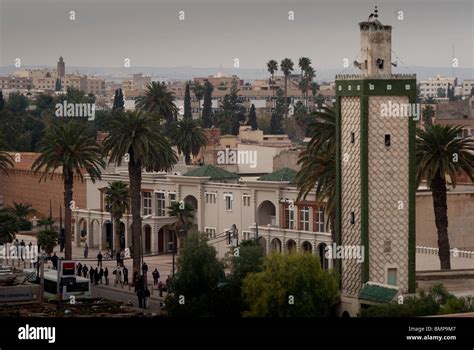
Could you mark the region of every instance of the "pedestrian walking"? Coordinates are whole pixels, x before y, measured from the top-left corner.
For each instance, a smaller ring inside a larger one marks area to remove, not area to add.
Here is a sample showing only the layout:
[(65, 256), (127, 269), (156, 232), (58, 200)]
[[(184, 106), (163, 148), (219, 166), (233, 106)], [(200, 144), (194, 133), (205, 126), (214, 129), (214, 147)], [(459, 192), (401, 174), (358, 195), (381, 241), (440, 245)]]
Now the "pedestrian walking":
[(150, 291), (145, 285), (144, 287), (144, 298), (143, 303), (144, 309), (147, 309), (150, 295)]
[(82, 275), (82, 269), (83, 267), (81, 263), (79, 262), (77, 265), (77, 276), (81, 277)]
[(121, 266), (121, 256), (119, 251), (117, 251), (116, 254), (116, 258), (117, 266)]
[(83, 273), (83, 277), (86, 278), (87, 278), (87, 274), (89, 269), (88, 269), (86, 264), (85, 263), (82, 271)]
[(102, 267), (102, 263), (103, 257), (100, 251), (99, 252), (97, 256), (97, 266), (98, 266)]
[(58, 269), (58, 258), (56, 254), (55, 252), (51, 258), (51, 260), (53, 267), (53, 269), (56, 270)]
[(84, 258), (87, 259), (88, 257), (89, 250), (87, 242), (85, 242), (84, 251)]
[(148, 266), (145, 261), (142, 266), (142, 273), (144, 281), (144, 285), (147, 285), (147, 278)]
[(98, 285), (99, 279), (99, 274), (98, 269), (97, 267), (94, 271), (94, 279), (95, 285)]
[(92, 284), (93, 282), (94, 284), (94, 275), (95, 271), (93, 267), (91, 267), (89, 271), (89, 278)]
[(153, 278), (154, 282), (154, 286), (157, 286), (158, 285), (159, 277), (160, 279), (160, 274), (157, 268), (155, 268), (155, 269), (152, 273)]
[(139, 288), (136, 293), (138, 298), (139, 306), (139, 308), (143, 308), (144, 294), (145, 294), (143, 288)]
[(22, 261), (24, 261), (24, 252), (26, 245), (23, 239), (22, 239), (20, 243), (20, 256)]
[(108, 278), (109, 274), (108, 269), (106, 266), (104, 272), (105, 284), (108, 285), (109, 285), (109, 276)]
[(101, 266), (99, 273), (99, 277), (98, 275), (99, 279), (99, 283), (102, 284), (103, 274), (104, 276), (104, 271), (102, 267)]
[(128, 277), (128, 270), (126, 266), (124, 266), (123, 269), (123, 283), (127, 285), (129, 284)]
[(16, 238), (13, 244), (15, 247), (15, 253), (18, 260), (20, 259), (19, 244), (18, 238), (17, 240)]

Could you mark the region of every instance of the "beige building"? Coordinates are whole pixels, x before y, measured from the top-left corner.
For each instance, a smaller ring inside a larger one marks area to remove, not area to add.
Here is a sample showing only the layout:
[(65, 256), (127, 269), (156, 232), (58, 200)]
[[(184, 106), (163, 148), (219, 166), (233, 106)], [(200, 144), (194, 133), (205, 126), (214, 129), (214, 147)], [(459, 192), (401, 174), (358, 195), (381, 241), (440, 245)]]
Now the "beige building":
[[(169, 251), (169, 244), (173, 239), (180, 240), (179, 236), (174, 236), (173, 224), (175, 219), (167, 215), (167, 207), (174, 202), (182, 200), (191, 204), (195, 209), (194, 229), (208, 235), (210, 244), (215, 246), (221, 258), (240, 241), (248, 239), (257, 239), (266, 252), (277, 251), (306, 250), (321, 256), (327, 244), (332, 242), (331, 234), (326, 230), (327, 219), (321, 204), (314, 201), (314, 193), (310, 193), (306, 201), (296, 202), (297, 190), (292, 184), (296, 171), (285, 168), (258, 179), (239, 179), (238, 175), (209, 165), (196, 168), (182, 175), (158, 174), (145, 173), (142, 180), (143, 253), (164, 253)], [(113, 244), (112, 228), (110, 222), (110, 213), (105, 211), (104, 190), (109, 182), (119, 180), (128, 182), (128, 176), (124, 168), (111, 168), (103, 174), (102, 179), (94, 184), (87, 178), (87, 208), (74, 209), (76, 243), (81, 242), (78, 236), (82, 233), (87, 238), (89, 246), (104, 248)], [(122, 220), (123, 247), (129, 247), (131, 243), (131, 216), (126, 214)], [(238, 231), (235, 235), (230, 232), (234, 224)], [(330, 267), (327, 259), (323, 259), (323, 266)]]
[(419, 85), (420, 85), (420, 96), (424, 98), (432, 97), (436, 100), (442, 101), (446, 101), (449, 99), (446, 97), (442, 98), (438, 96), (438, 89), (443, 89), (447, 97), (448, 88), (450, 87), (454, 88), (457, 84), (457, 77), (446, 77), (442, 75), (438, 75), (434, 78), (430, 78), (427, 80), (422, 80)]
[(471, 96), (471, 92), (474, 87), (474, 79), (467, 79), (463, 81), (462, 88), (462, 95), (465, 96)]

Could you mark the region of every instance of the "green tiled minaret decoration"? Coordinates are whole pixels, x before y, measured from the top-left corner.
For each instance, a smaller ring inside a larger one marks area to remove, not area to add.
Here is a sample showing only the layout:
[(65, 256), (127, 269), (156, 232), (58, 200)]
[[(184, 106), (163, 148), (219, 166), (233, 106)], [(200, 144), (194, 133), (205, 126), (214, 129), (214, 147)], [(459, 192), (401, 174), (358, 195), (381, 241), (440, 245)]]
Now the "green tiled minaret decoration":
[(359, 296), (366, 282), (397, 287), (400, 294), (413, 293), (415, 289), (415, 125), (418, 116), (416, 112), (416, 76), (408, 74), (392, 74), (391, 47), (391, 26), (380, 23), (377, 8), (367, 21), (359, 23), (361, 38), (360, 62), (353, 63), (362, 73), (336, 76), (336, 142), (337, 146), (336, 157), (337, 188), (336, 223), (337, 244), (344, 246), (359, 246), (363, 248), (363, 261), (345, 258), (338, 261), (337, 266), (340, 272), (340, 283), (341, 295), (340, 314), (347, 312), (351, 317), (358, 314), (363, 303)]

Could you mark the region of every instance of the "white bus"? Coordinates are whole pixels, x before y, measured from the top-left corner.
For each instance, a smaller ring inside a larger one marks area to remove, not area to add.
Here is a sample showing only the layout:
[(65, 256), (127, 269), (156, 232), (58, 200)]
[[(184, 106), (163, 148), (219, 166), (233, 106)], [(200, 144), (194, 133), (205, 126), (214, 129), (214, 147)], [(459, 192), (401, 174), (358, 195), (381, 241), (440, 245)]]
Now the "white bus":
[[(74, 276), (74, 278), (67, 279), (63, 277), (63, 286), (60, 286), (59, 292), (63, 299), (67, 299), (71, 296), (73, 296), (77, 299), (86, 298), (91, 298), (91, 287), (90, 280), (84, 277)], [(57, 296), (58, 286), (58, 274), (57, 270), (53, 270), (45, 269), (44, 274), (44, 296), (46, 297), (53, 298)], [(37, 274), (36, 269), (25, 269), (24, 271), (28, 276), (28, 281), (33, 283), (40, 284), (40, 279), (35, 275)]]

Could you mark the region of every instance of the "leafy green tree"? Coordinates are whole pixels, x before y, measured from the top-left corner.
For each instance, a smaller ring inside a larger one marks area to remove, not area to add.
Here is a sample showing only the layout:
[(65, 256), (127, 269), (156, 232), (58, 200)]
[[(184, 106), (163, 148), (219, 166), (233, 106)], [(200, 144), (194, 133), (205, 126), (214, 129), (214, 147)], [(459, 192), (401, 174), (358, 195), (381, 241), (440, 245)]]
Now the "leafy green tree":
[(73, 87), (68, 87), (65, 94), (58, 95), (56, 98), (56, 103), (63, 103), (63, 101), (67, 101), (67, 103), (87, 103), (91, 104), (95, 103), (95, 96), (92, 94), (87, 94), (83, 91)]
[(432, 193), (435, 222), (437, 228), (440, 264), (442, 270), (450, 269), (450, 247), (448, 233), (447, 198), (447, 185), (446, 177), (447, 175), (451, 180), (454, 189), (457, 183), (456, 177), (460, 174), (465, 173), (474, 183), (474, 139), (458, 137), (462, 130), (462, 126), (444, 125), (435, 124), (423, 130), (417, 129), (416, 152), (417, 176), (417, 184), (419, 185), (423, 179), (427, 181), (427, 184)]
[(288, 93), (287, 95), (288, 89), (288, 78), (292, 71), (293, 71), (293, 67), (294, 65), (291, 59), (287, 58), (284, 58), (280, 64), (280, 68), (284, 74), (284, 78), (285, 78), (284, 82), (285, 86), (284, 90), (285, 92), (285, 115), (286, 123), (288, 123)]
[(56, 231), (46, 229), (39, 232), (38, 231), (37, 237), (37, 241), (38, 245), (42, 247), (42, 248), (50, 257), (54, 250), (54, 249), (58, 243), (58, 235)]
[(204, 96), (202, 116), (202, 127), (205, 128), (210, 128), (212, 125), (212, 99), (213, 85), (208, 81), (206, 81), (204, 85)]
[(254, 104), (252, 104), (249, 112), (248, 119), (248, 124), (252, 126), (252, 130), (257, 130), (257, 120), (256, 109)]
[(20, 220), (27, 220), (28, 216), (29, 216), (35, 213), (36, 211), (30, 204), (13, 202), (13, 207), (8, 208), (9, 211), (13, 214)]
[(0, 210), (0, 244), (11, 243), (14, 239), (19, 230), (19, 221), (17, 217), (9, 211), (5, 210)]
[(53, 111), (55, 107), (55, 103), (54, 98), (53, 96), (42, 93), (41, 93), (36, 96), (36, 108), (41, 111)]
[(441, 88), (441, 87), (437, 89), (437, 97), (442, 98), (446, 97), (446, 90), (445, 88)]
[[(277, 70), (278, 72), (278, 65), (277, 61), (273, 60), (269, 60), (267, 64), (267, 69), (271, 76), (270, 85), (273, 86), (274, 84), (274, 74)], [(272, 87), (272, 93), (274, 97), (275, 91)]]
[[(169, 142), (162, 132), (158, 121), (140, 111), (134, 112), (119, 113), (110, 119), (109, 134), (104, 141), (103, 146), (103, 154), (109, 157), (109, 163), (116, 163), (120, 166), (123, 162), (128, 160), (128, 167), (131, 201), (132, 225), (132, 241), (133, 247), (140, 247), (141, 225), (141, 193), (142, 171), (144, 169), (148, 171), (169, 171), (177, 161), (177, 157)], [(141, 272), (141, 264), (139, 254), (133, 254), (133, 269)]]
[(4, 109), (5, 105), (5, 101), (4, 99), (2, 90), (0, 90), (0, 112)]
[(58, 77), (55, 82), (55, 90), (56, 92), (61, 91), (61, 81)]
[(248, 274), (243, 283), (243, 296), (250, 309), (244, 313), (245, 316), (278, 318), (285, 317), (327, 317), (331, 315), (334, 307), (338, 300), (338, 289), (335, 275), (321, 268), (318, 257), (308, 253), (296, 253), (289, 254), (275, 253), (265, 258), (262, 272)]
[(196, 233), (189, 235), (184, 246), (179, 255), (177, 264), (178, 270), (177, 274), (172, 278), (171, 285), (172, 294), (168, 295), (165, 302), (165, 310), (169, 316), (175, 317), (179, 316), (195, 317), (212, 316), (214, 297), (216, 295), (219, 284), (225, 281), (225, 276), (223, 264), (218, 261), (216, 251), (214, 247), (209, 245), (205, 237), (201, 234)]
[(198, 82), (195, 82), (192, 87), (192, 90), (195, 96), (198, 103), (198, 110), (200, 115), (201, 109), (201, 102), (200, 102), (203, 98), (205, 93), (206, 87), (202, 85)]
[(219, 126), (224, 133), (229, 133), (233, 135), (237, 135), (239, 131), (239, 127), (241, 122), (245, 120), (245, 108), (242, 103), (242, 99), (238, 95), (238, 88), (237, 84), (233, 83), (229, 94), (225, 95), (220, 107), (223, 110), (219, 114)]
[(425, 128), (431, 126), (433, 123), (433, 117), (435, 116), (435, 112), (432, 106), (431, 105), (427, 105), (422, 111), (422, 118)]
[(10, 93), (8, 101), (6, 106), (8, 110), (14, 113), (25, 112), (29, 104), (28, 98), (19, 92), (14, 92)]
[(115, 241), (114, 248), (115, 252), (119, 252), (121, 250), (120, 243), (120, 221), (125, 213), (129, 210), (130, 197), (128, 185), (121, 181), (114, 181), (110, 182), (105, 190), (105, 201), (106, 205), (112, 216), (113, 220), (114, 236), (115, 236), (114, 243)]
[(177, 147), (179, 153), (184, 155), (186, 164), (189, 165), (191, 164), (191, 156), (197, 156), (200, 152), (207, 144), (207, 138), (205, 133), (203, 129), (199, 126), (197, 122), (190, 118), (184, 118), (178, 122), (174, 131), (171, 137), (174, 143)]
[(461, 297), (459, 298), (449, 293), (444, 286), (440, 284), (436, 284), (429, 289), (428, 294), (423, 290), (417, 295), (411, 296), (404, 298), (403, 304), (399, 304), (396, 300), (390, 303), (371, 306), (361, 310), (361, 317), (416, 317), (429, 316), (443, 314), (448, 314), (470, 312), (474, 311), (474, 304), (472, 298)]
[(41, 173), (40, 181), (47, 178), (50, 175), (52, 179), (57, 170), (62, 169), (62, 178), (64, 185), (65, 233), (65, 259), (70, 260), (72, 256), (71, 225), (71, 211), (73, 197), (74, 175), (78, 176), (84, 182), (84, 173), (88, 173), (93, 182), (97, 179), (101, 179), (101, 171), (105, 165), (104, 161), (102, 160), (100, 147), (96, 142), (95, 136), (86, 132), (86, 127), (75, 122), (70, 121), (68, 122), (56, 122), (49, 127), (39, 145), (39, 152), (41, 153), (32, 166), (32, 170), (36, 173)]
[(174, 121), (178, 109), (174, 103), (174, 93), (168, 90), (165, 84), (166, 83), (152, 82), (146, 86), (144, 94), (136, 98), (136, 104), (137, 108), (145, 112), (154, 114), (163, 119), (169, 122)]
[(123, 111), (124, 109), (124, 98), (123, 94), (122, 89), (117, 89), (115, 90), (113, 106), (113, 111)]
[(283, 90), (279, 89), (277, 90), (276, 105), (276, 106), (274, 111), (271, 116), (270, 131), (273, 134), (282, 134), (283, 132), (281, 121), (284, 115), (286, 107), (285, 99)]
[(182, 116), (186, 119), (192, 119), (192, 108), (191, 103), (190, 86), (189, 81), (186, 85), (185, 89), (184, 102), (184, 116)]

